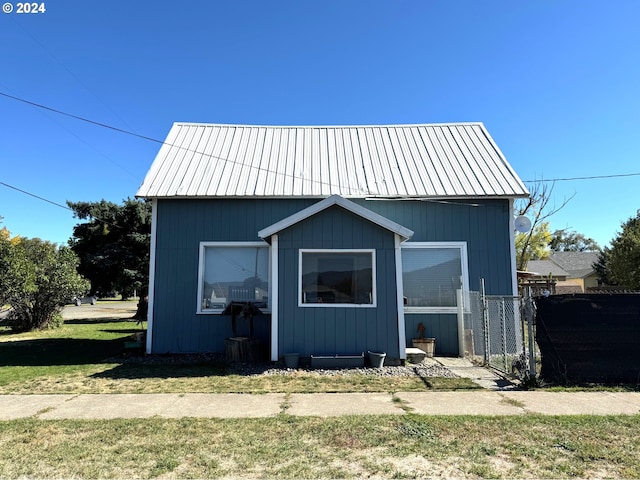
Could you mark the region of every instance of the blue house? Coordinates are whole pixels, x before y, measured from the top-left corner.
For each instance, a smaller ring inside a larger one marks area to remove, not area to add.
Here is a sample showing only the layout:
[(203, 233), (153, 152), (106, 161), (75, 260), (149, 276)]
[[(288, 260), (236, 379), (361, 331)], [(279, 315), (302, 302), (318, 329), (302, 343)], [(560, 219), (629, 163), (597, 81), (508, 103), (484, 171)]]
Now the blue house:
[(513, 230), (513, 200), (529, 193), (481, 123), (327, 127), (285, 127), (175, 123), (136, 195), (151, 200), (153, 210), (147, 353), (224, 352), (225, 339), (233, 335), (230, 317), (222, 314), (231, 302), (253, 302), (262, 312), (255, 319), (255, 335), (267, 344), (273, 361), (292, 351), (305, 356), (328, 354), (352, 354), (370, 350), (385, 352), (389, 364), (403, 361), (420, 322), (425, 326), (427, 336), (436, 338), (438, 355), (458, 355), (461, 333), (458, 327), (458, 291), (477, 290), (482, 277), (488, 294), (517, 295)]

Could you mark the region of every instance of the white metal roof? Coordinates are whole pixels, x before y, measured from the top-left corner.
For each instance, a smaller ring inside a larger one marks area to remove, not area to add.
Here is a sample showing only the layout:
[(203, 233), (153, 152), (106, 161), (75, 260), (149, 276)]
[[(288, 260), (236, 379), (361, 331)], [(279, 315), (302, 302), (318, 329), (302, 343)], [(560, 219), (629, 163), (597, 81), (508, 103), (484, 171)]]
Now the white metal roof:
[(296, 213), (270, 226), (263, 229), (258, 232), (259, 237), (265, 239), (295, 224), (320, 212), (334, 205), (337, 205), (357, 215), (390, 231), (399, 235), (403, 240), (407, 240), (413, 236), (413, 231), (382, 216), (355, 203), (336, 195), (333, 195)]
[(501, 153), (482, 123), (369, 126), (321, 126), (289, 127), (175, 123), (169, 133), (136, 195), (140, 197), (309, 197), (323, 198), (335, 194), (345, 197), (438, 198), (463, 197), (516, 197), (529, 195), (527, 189)]

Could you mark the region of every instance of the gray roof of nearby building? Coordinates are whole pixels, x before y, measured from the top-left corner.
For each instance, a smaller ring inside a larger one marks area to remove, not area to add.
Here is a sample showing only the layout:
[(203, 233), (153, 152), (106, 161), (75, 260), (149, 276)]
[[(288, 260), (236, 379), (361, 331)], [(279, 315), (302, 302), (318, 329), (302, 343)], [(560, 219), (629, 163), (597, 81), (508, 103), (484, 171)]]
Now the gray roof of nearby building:
[(324, 198), (334, 194), (354, 198), (375, 197), (386, 198), (519, 197), (528, 196), (528, 190), (506, 160), (482, 123), (372, 126), (324, 126), (288, 127), (175, 123), (159, 151), (136, 196), (148, 198), (169, 197), (305, 197)]
[(597, 262), (599, 254), (599, 252), (555, 252), (550, 255), (550, 259), (557, 264), (564, 270), (568, 272), (571, 278), (582, 278), (588, 276), (594, 272), (593, 264)]
[(546, 277), (550, 275), (554, 277), (568, 277), (569, 273), (564, 270), (557, 264), (550, 260), (530, 260), (527, 264), (527, 272), (536, 274), (540, 276)]

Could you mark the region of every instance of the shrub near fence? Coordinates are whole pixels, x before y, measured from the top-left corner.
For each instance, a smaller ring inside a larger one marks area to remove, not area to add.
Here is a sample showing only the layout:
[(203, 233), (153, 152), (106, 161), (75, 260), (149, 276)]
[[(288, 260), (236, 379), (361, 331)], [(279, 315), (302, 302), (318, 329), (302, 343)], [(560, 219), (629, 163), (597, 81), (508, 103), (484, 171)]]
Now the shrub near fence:
[(576, 294), (574, 295), (559, 295), (536, 298), (536, 340), (541, 353), (542, 361), (540, 376), (546, 381), (565, 384), (576, 384), (588, 382), (605, 383), (640, 383), (640, 294)]

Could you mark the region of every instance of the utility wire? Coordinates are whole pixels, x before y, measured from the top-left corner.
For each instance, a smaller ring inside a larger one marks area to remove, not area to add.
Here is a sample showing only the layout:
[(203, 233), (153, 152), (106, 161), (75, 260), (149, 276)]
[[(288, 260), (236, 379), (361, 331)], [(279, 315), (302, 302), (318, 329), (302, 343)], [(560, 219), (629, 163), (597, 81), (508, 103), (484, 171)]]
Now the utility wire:
[(107, 103), (103, 101), (91, 90), (65, 65), (42, 43), (38, 40), (11, 15), (11, 20), (14, 21), (15, 26), (19, 29), (35, 43), (61, 67), (80, 85), (88, 92), (92, 95), (108, 110), (113, 114), (128, 127), (129, 127), (125, 120), (120, 117)]
[[(261, 171), (287, 177), (295, 178), (321, 185), (325, 185), (331, 187), (337, 187), (356, 190), (353, 186), (346, 186), (318, 180), (305, 179), (295, 175), (268, 169), (264, 167), (252, 165), (202, 152), (182, 146), (173, 144), (160, 140), (123, 129), (72, 114), (50, 107), (2, 92), (0, 92), (0, 95), (35, 107), (40, 108), (65, 116), (101, 127), (153, 142), (204, 156), (213, 159), (220, 160), (227, 163), (255, 169)], [(366, 193), (370, 195), (374, 195), (377, 193), (371, 191), (365, 192), (360, 189), (361, 193)]]
[(50, 107), (34, 102), (1, 92), (0, 95), (35, 107), (43, 109), (65, 116), (72, 118), (98, 126), (133, 136), (157, 143), (163, 144), (166, 142), (149, 137), (102, 123), (82, 117), (72, 114)]
[[(274, 171), (263, 167), (247, 164), (233, 160), (201, 152), (181, 146), (168, 143), (164, 141), (99, 122), (50, 107), (2, 92), (0, 92), (0, 95), (13, 100), (46, 110), (81, 121), (118, 132), (170, 147), (173, 147), (215, 159), (245, 167), (254, 168), (267, 173), (272, 173), (294, 178), (300, 178), (295, 175)], [(526, 180), (525, 183), (539, 183), (561, 181), (570, 181), (596, 179), (602, 179), (622, 177), (640, 176), (640, 172), (635, 173), (574, 177), (533, 180)], [(310, 181), (316, 184), (348, 188), (353, 188), (321, 181), (303, 179), (303, 181)], [(424, 201), (429, 201), (429, 199), (420, 199)], [(370, 196), (373, 193), (369, 192)]]
[[(57, 120), (54, 116), (46, 112), (41, 112), (45, 117), (49, 119), (55, 123), (64, 130), (70, 135), (74, 137), (79, 141), (83, 143), (93, 150), (99, 155), (103, 156), (106, 160), (112, 163), (121, 169), (133, 178), (134, 176), (132, 172), (125, 167), (114, 160), (104, 153), (99, 150), (93, 145), (79, 136)], [(2, 86), (7, 90), (11, 91), (7, 86), (0, 82), (0, 86)]]
[(640, 176), (640, 172), (635, 173), (618, 174), (604, 175), (589, 176), (579, 177), (575, 177), (559, 178), (551, 179), (529, 180), (525, 180), (524, 183), (542, 183), (546, 182), (567, 181), (585, 180), (614, 178), (625, 177)]
[(0, 180), (0, 184), (6, 187), (17, 191), (45, 202), (49, 203), (58, 207), (68, 210), (73, 211), (72, 209), (68, 207), (45, 198), (16, 187), (1, 181)]
[[(37, 199), (48, 203), (66, 210), (76, 213), (73, 209), (67, 206), (58, 203), (38, 195), (32, 193), (4, 182), (0, 181), (0, 185), (1, 185), (19, 192)], [(123, 227), (112, 223), (99, 217), (92, 215), (88, 215), (96, 220), (104, 223), (115, 228), (123, 229)]]

